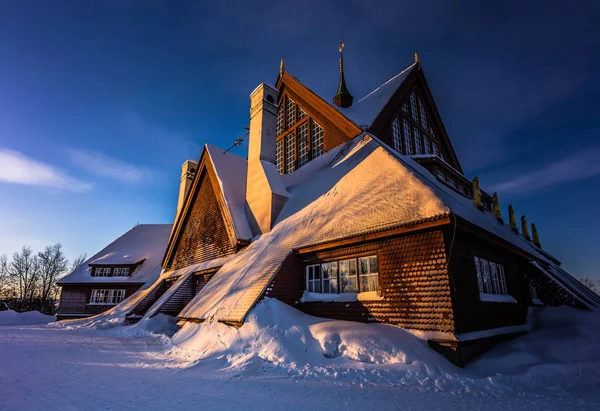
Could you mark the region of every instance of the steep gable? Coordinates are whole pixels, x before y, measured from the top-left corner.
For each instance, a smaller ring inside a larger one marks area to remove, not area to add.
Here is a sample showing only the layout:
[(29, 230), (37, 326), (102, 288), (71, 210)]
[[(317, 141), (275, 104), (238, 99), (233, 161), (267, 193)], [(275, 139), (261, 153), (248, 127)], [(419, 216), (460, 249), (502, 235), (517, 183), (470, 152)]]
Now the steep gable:
[(239, 160), (245, 164), (245, 160), (232, 158), (233, 154), (223, 158), (224, 154), (220, 150), (206, 146), (203, 151), (195, 177), (181, 213), (177, 218), (162, 265), (166, 270), (174, 270), (213, 259), (235, 254), (239, 248), (249, 240), (250, 232), (243, 210), (243, 185), (237, 183), (245, 180), (245, 169)]

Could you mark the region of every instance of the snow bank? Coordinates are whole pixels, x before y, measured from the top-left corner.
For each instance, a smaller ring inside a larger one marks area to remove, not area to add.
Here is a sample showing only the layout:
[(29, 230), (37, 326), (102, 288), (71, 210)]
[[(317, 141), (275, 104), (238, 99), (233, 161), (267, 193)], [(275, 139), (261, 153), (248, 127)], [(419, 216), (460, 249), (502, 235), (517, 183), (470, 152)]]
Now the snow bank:
[(46, 324), (55, 320), (54, 316), (50, 315), (45, 315), (37, 311), (32, 311), (20, 313), (16, 312), (12, 310), (0, 311), (0, 326), (14, 326), (29, 325)]

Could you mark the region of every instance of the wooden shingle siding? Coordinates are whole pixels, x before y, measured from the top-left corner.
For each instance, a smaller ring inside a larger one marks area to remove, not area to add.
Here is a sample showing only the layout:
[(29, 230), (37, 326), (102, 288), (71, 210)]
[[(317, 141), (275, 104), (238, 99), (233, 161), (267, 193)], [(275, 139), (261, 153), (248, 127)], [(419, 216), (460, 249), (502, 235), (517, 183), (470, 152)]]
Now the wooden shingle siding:
[(575, 298), (553, 279), (542, 273), (531, 264), (530, 265), (527, 270), (527, 278), (536, 288), (538, 296), (545, 304), (553, 306), (566, 305), (581, 309), (587, 309), (580, 301)]
[[(271, 286), (272, 290), (269, 295), (277, 298), (281, 295), (286, 296), (286, 302), (311, 315), (329, 318), (365, 322), (381, 322), (418, 330), (454, 332), (454, 320), (451, 303), (444, 236), (441, 230), (433, 230), (425, 232), (354, 246), (298, 256), (306, 264), (315, 261), (335, 260), (358, 255), (378, 254), (380, 288), (385, 300), (377, 301), (338, 302), (315, 302), (295, 304), (305, 287), (304, 266), (299, 267), (292, 262), (275, 276)], [(290, 288), (282, 286), (282, 282), (291, 283)], [(295, 292), (292, 287), (300, 287), (300, 291)], [(296, 277), (292, 276), (293, 271), (297, 272)], [(301, 279), (300, 284), (295, 278)]]
[(175, 270), (195, 264), (236, 253), (236, 245), (231, 242), (227, 229), (226, 224), (217, 200), (216, 195), (208, 175), (206, 168), (201, 175), (200, 187), (195, 196), (192, 209), (186, 218), (181, 236), (171, 264), (168, 269)]
[[(531, 300), (528, 282), (525, 277), (529, 263), (528, 259), (489, 241), (483, 237), (458, 229), (454, 239), (452, 230), (447, 231), (447, 241), (448, 247), (452, 246), (450, 253), (450, 278), (453, 288), (454, 312), (455, 316), (456, 332), (461, 333), (525, 324), (527, 316), (527, 311)], [(518, 303), (494, 302), (485, 302), (480, 300), (474, 256), (480, 257), (503, 265), (509, 294), (516, 299)]]
[(97, 283), (95, 284), (71, 284), (62, 286), (61, 295), (57, 312), (58, 317), (71, 314), (84, 314), (95, 315), (103, 312), (115, 306), (113, 305), (106, 305), (102, 304), (94, 305), (89, 305), (92, 289), (125, 289), (125, 299), (129, 297), (143, 285), (139, 284), (124, 283), (124, 284)]
[(298, 303), (302, 295), (304, 288), (303, 265), (295, 254), (291, 253), (282, 264), (273, 280), (269, 284), (262, 297), (268, 297), (275, 298), (289, 305), (294, 306)]
[(158, 312), (165, 314), (173, 316), (177, 316), (182, 309), (189, 303), (194, 296), (195, 280), (193, 276), (189, 276), (185, 281), (169, 299), (163, 305)]
[(139, 316), (143, 316), (146, 312), (164, 293), (168, 288), (168, 284), (164, 279), (152, 289), (135, 307), (132, 314)]

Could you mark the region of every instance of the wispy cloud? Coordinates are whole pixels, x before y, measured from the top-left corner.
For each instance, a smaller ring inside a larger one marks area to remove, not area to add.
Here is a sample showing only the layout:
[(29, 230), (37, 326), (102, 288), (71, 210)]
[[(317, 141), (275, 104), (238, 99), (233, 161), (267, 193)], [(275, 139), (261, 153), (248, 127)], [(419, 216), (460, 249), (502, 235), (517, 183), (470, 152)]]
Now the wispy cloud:
[(6, 149), (0, 149), (0, 181), (16, 184), (31, 185), (48, 187), (79, 192), (86, 191), (92, 188), (92, 184), (84, 182), (70, 176), (53, 166), (36, 160), (29, 157), (20, 152)]
[(542, 190), (561, 183), (586, 179), (600, 174), (600, 163), (598, 159), (600, 155), (600, 146), (590, 149), (569, 155), (562, 159), (547, 165), (531, 173), (516, 177), (491, 187), (493, 191), (518, 194), (519, 193)]
[(100, 152), (77, 149), (69, 149), (68, 153), (72, 164), (78, 167), (98, 176), (112, 179), (129, 184), (153, 182), (163, 177), (158, 170), (137, 166), (106, 155)]

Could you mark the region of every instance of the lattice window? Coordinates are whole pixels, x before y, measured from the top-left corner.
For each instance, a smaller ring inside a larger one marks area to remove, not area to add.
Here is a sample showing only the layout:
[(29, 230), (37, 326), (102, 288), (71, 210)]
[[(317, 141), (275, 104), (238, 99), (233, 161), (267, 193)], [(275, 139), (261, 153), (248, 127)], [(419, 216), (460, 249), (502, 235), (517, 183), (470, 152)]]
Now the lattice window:
[(286, 121), (286, 126), (288, 129), (294, 125), (295, 123), (296, 105), (294, 101), (290, 98), (288, 96), (287, 100)]
[(309, 141), (308, 128), (308, 122), (304, 122), (304, 123), (300, 125), (297, 129), (298, 158), (298, 169), (309, 162), (309, 153), (308, 149), (309, 145), (308, 146)]
[(292, 173), (295, 169), (295, 134), (292, 132), (285, 137), (285, 156), (286, 163), (285, 173)]
[(398, 152), (402, 152), (401, 139), (400, 125), (400, 121), (398, 117), (396, 118), (395, 118), (392, 124), (393, 140), (394, 145), (394, 149)]
[(306, 268), (306, 289), (308, 292), (323, 293), (349, 293), (364, 292), (379, 292), (379, 281), (377, 256), (373, 256), (354, 258), (337, 261), (308, 265)]
[(438, 168), (437, 173), (437, 178), (441, 181), (445, 181), (446, 179), (444, 173), (440, 170)]
[(283, 174), (283, 145), (283, 140), (281, 140), (276, 143), (276, 163), (277, 169), (281, 175), (282, 174)]
[(408, 114), (408, 106), (405, 102), (405, 104), (403, 104), (402, 109), (402, 111), (406, 114)]
[(480, 294), (486, 295), (508, 295), (506, 279), (503, 265), (475, 256), (474, 258), (477, 278)]
[(418, 122), (418, 115), (417, 100), (414, 90), (410, 95), (410, 99), (411, 113), (412, 119), (416, 122)]
[(276, 135), (278, 136), (284, 131), (285, 127), (285, 99), (281, 99), (281, 103), (278, 109), (276, 128)]
[(432, 154), (436, 155), (437, 156), (439, 154), (438, 147), (437, 143), (432, 141)]
[(403, 120), (403, 132), (404, 136), (405, 150), (407, 155), (411, 155), (413, 154), (412, 149), (412, 138), (411, 134), (410, 125), (408, 121), (404, 119)]
[(93, 289), (91, 293), (90, 304), (97, 304), (114, 305), (119, 303), (124, 300), (125, 296), (125, 289)]
[(297, 120), (299, 121), (303, 119), (307, 116), (307, 113), (299, 106), (297, 106)]
[(419, 100), (419, 105), (421, 120), (421, 124), (424, 130), (427, 130), (428, 127), (427, 122), (427, 115), (423, 105), (420, 99)]
[(430, 154), (431, 152), (430, 146), (430, 142), (429, 138), (425, 133), (423, 136), (424, 149), (424, 153), (426, 154)]
[(318, 157), (323, 154), (324, 148), (323, 129), (316, 121), (311, 121), (311, 136), (312, 158), (314, 159)]
[(415, 149), (415, 154), (422, 154), (422, 150), (420, 133), (419, 129), (415, 128), (414, 129)]

